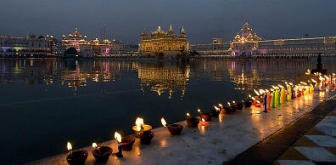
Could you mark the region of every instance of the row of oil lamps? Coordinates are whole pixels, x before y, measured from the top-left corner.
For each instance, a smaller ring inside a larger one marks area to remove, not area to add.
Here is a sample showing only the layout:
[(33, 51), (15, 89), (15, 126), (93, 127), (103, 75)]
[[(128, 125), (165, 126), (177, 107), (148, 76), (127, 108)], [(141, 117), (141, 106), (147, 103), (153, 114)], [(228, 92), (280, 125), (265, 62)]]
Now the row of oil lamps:
[[(306, 82), (301, 82), (295, 86), (294, 84), (285, 82), (285, 86), (280, 85), (280, 84), (269, 89), (264, 89), (254, 90), (256, 95), (252, 97), (251, 95), (246, 99), (239, 102), (231, 101), (233, 102), (228, 102), (226, 106), (220, 104), (216, 105), (208, 112), (202, 112), (200, 108), (196, 111), (200, 114), (199, 118), (193, 117), (188, 113), (186, 113), (186, 121), (187, 127), (192, 128), (199, 126), (208, 126), (212, 117), (218, 117), (219, 114), (231, 114), (237, 110), (241, 110), (245, 107), (248, 108), (254, 105), (255, 107), (264, 108), (264, 112), (270, 111), (273, 108), (277, 107), (287, 101), (305, 95), (312, 94), (316, 90), (324, 90), (330, 87), (335, 87), (336, 83), (336, 74), (328, 75), (314, 74), (319, 80), (311, 79)], [(154, 136), (152, 131), (152, 126), (145, 124), (143, 118), (137, 117), (135, 124), (132, 128), (136, 136), (127, 136), (123, 137), (117, 132), (115, 132), (114, 137), (118, 143), (118, 152), (114, 153), (118, 158), (123, 157), (122, 151), (131, 151), (135, 141), (135, 137), (140, 139), (140, 144), (149, 144)], [(67, 162), (71, 165), (80, 165), (84, 164), (88, 155), (88, 151), (82, 150), (72, 151), (72, 146), (70, 142), (67, 142), (67, 148), (69, 152), (66, 158)], [(92, 153), (97, 162), (106, 162), (112, 153), (112, 148), (105, 146), (98, 146), (97, 143), (92, 143)], [(171, 135), (180, 135), (183, 129), (182, 124), (168, 124), (164, 118), (161, 118), (162, 125), (167, 128)]]

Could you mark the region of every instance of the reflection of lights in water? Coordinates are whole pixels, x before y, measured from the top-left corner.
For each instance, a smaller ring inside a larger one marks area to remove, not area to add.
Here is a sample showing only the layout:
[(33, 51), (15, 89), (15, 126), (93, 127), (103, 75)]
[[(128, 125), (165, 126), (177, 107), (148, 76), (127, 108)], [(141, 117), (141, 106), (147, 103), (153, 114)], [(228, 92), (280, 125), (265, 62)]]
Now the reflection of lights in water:
[(141, 150), (139, 146), (137, 145), (133, 147), (135, 152), (137, 156), (140, 156), (141, 154)]
[(161, 141), (160, 139), (160, 146), (163, 147), (167, 147), (167, 143), (166, 139), (162, 139)]
[(199, 126), (198, 128), (201, 134), (204, 135), (205, 135), (206, 131), (206, 127), (204, 126)]
[(223, 123), (224, 115), (225, 114), (219, 114), (219, 118), (218, 116), (219, 120), (220, 121), (218, 122)]

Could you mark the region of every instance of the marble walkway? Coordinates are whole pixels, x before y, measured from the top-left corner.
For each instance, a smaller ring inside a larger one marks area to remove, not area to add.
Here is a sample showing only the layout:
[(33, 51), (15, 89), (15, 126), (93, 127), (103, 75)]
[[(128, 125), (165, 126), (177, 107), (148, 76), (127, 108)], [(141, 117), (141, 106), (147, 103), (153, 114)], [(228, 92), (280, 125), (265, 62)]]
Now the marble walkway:
[(301, 138), (282, 155), (274, 164), (281, 165), (304, 165), (327, 164), (336, 164), (336, 109), (331, 112), (321, 121)]
[[(285, 103), (267, 113), (262, 112), (262, 110), (255, 107), (244, 109), (231, 115), (222, 115), (217, 119), (212, 120), (208, 126), (200, 126), (197, 128), (184, 128), (181, 136), (171, 136), (166, 128), (157, 128), (153, 130), (155, 135), (150, 145), (141, 145), (137, 139), (131, 152), (124, 152), (124, 158), (120, 159), (115, 156), (111, 156), (106, 164), (123, 165), (121, 164), (136, 165), (140, 164), (153, 165), (159, 164), (164, 165), (183, 164), (187, 165), (204, 164), (213, 164), (218, 165), (233, 158), (277, 131), (287, 125), (294, 121), (306, 113), (311, 111), (319, 104), (328, 98), (327, 94), (316, 92), (312, 95), (307, 95)], [(66, 165), (67, 163), (65, 158), (67, 154), (66, 153), (29, 163), (33, 165), (43, 165), (47, 164), (58, 165)], [(330, 146), (329, 141), (320, 141), (321, 139), (330, 138), (329, 136), (311, 135), (306, 138), (315, 143)], [(89, 151), (89, 155), (85, 165), (90, 165), (97, 164), (94, 159), (91, 153), (92, 148), (88, 147), (83, 148)], [(102, 144), (112, 147), (115, 152), (118, 149), (115, 141), (111, 140)], [(302, 147), (297, 149), (303, 153), (312, 152), (309, 149)], [(322, 129), (321, 132), (327, 127), (323, 123), (317, 126)], [(336, 159), (331, 156), (327, 156), (328, 161)], [(311, 159), (315, 158), (315, 154), (311, 154)], [(185, 121), (178, 122), (185, 126)], [(327, 122), (333, 118), (329, 117), (325, 121)], [(331, 154), (332, 151), (322, 150)], [(335, 134), (335, 132), (328, 132), (331, 134)]]

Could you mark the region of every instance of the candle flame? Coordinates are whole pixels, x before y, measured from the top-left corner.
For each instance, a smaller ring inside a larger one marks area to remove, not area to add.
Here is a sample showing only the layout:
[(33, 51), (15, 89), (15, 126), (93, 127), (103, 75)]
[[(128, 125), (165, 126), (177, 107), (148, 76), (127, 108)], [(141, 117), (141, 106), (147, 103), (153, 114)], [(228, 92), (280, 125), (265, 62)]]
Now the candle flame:
[(216, 106), (214, 106), (214, 109), (218, 111), (221, 109)]
[(67, 142), (67, 150), (70, 151), (72, 150), (72, 146), (70, 142)]
[(218, 105), (221, 109), (223, 106), (222, 104), (218, 104)]
[(308, 70), (304, 73), (307, 75), (310, 75), (311, 73), (310, 69), (306, 69)]
[(258, 91), (254, 89), (254, 92), (257, 93), (255, 94), (259, 96), (259, 92)]
[(232, 101), (233, 104), (235, 104), (235, 101)]
[(202, 113), (201, 109), (198, 108), (197, 111), (200, 113)]
[(137, 131), (140, 131), (142, 126), (144, 125), (144, 121), (143, 118), (137, 117), (136, 122), (135, 121)]
[(205, 122), (205, 119), (204, 118), (200, 119), (203, 121), (201, 122)]
[(165, 128), (167, 124), (165, 119), (162, 117), (161, 119), (161, 123)]
[(92, 147), (95, 148), (97, 148), (98, 144), (97, 146), (97, 143), (93, 142), (95, 143), (92, 143)]
[(231, 103), (229, 102), (226, 103), (230, 106), (231, 106)]
[(114, 133), (114, 137), (120, 144), (122, 142), (122, 138), (121, 134), (120, 134), (117, 132)]
[(266, 93), (265, 92), (265, 90), (263, 89), (259, 89), (259, 93), (262, 94)]
[(188, 113), (185, 114), (187, 115), (185, 116), (190, 117), (190, 114)]

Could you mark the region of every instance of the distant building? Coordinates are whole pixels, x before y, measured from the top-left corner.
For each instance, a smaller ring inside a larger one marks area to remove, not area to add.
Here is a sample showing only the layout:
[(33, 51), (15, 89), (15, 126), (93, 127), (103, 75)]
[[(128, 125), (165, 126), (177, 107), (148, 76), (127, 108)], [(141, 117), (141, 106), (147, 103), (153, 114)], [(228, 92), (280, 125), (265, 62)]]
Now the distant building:
[(316, 56), (320, 53), (325, 54), (323, 55), (329, 56), (336, 55), (336, 36), (324, 37), (303, 38), (291, 39), (263, 40), (252, 31), (252, 29), (248, 23), (245, 23), (240, 31), (233, 40), (230, 45), (230, 49), (229, 50), (233, 56)]
[(112, 54), (116, 54), (120, 53), (123, 49), (123, 44), (119, 41), (115, 40), (111, 41), (106, 39), (102, 40), (100, 40), (97, 38), (93, 40), (89, 41), (87, 40), (87, 36), (80, 33), (76, 27), (74, 32), (67, 35), (63, 35), (62, 40), (62, 45), (67, 49), (71, 48), (75, 48), (78, 52), (78, 56), (85, 57), (105, 56), (109, 56)]
[(29, 35), (25, 37), (16, 37), (4, 36), (0, 36), (0, 56), (15, 57), (28, 57), (26, 56), (32, 57), (51, 56), (52, 54), (52, 40), (49, 39), (42, 36), (36, 37), (38, 36), (33, 35)]
[(228, 50), (230, 46), (230, 43), (226, 42), (224, 42), (222, 38), (213, 38), (212, 41), (212, 43), (206, 44), (191, 44), (190, 46), (190, 50), (194, 52), (196, 52), (200, 55), (219, 55), (228, 54)]
[(264, 56), (262, 57), (271, 56), (316, 56), (320, 53), (326, 56), (336, 56), (336, 36), (319, 37), (288, 39), (264, 40), (256, 34), (248, 23), (246, 22), (240, 30), (235, 36), (233, 40), (229, 42), (224, 42), (218, 38), (214, 38), (212, 43), (206, 44), (199, 44), (191, 45), (191, 51), (197, 51), (201, 55), (205, 55), (209, 56), (214, 55), (220, 55), (243, 56), (249, 57), (254, 56)]
[(80, 47), (83, 45), (87, 45), (90, 43), (87, 40), (87, 36), (80, 33), (76, 27), (74, 31), (74, 32), (67, 35), (63, 35), (62, 38), (62, 45), (64, 45), (66, 49), (68, 49), (72, 47), (76, 49), (78, 53), (79, 51), (80, 53)]
[(141, 33), (140, 43), (139, 46), (139, 50), (142, 55), (166, 55), (179, 53), (187, 51), (189, 51), (189, 45), (185, 31), (183, 27), (181, 28), (180, 33), (179, 35), (174, 34), (174, 32), (172, 27), (171, 25), (168, 31), (168, 32), (163, 31), (160, 26), (159, 26), (157, 30), (148, 35), (145, 32)]
[(231, 42), (230, 47), (230, 51), (232, 51), (232, 55), (234, 55), (241, 56), (239, 55), (246, 56), (251, 56), (251, 55), (256, 53), (257, 51), (259, 41), (263, 40), (253, 31), (253, 30), (247, 22), (246, 22), (235, 37), (233, 41)]

